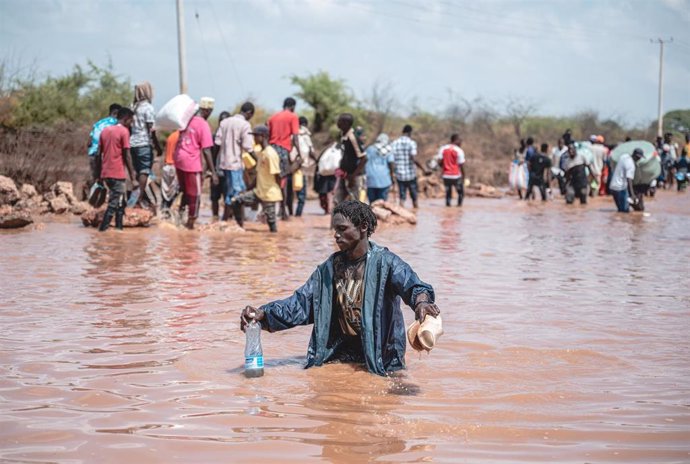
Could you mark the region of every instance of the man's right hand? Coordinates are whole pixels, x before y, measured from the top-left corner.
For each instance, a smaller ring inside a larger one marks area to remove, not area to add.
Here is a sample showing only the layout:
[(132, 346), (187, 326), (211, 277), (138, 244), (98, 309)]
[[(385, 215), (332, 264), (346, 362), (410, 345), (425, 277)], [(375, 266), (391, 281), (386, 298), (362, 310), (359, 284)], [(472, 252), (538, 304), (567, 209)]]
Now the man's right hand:
[(245, 331), (246, 326), (253, 320), (254, 321), (259, 322), (264, 319), (265, 315), (264, 311), (258, 308), (250, 306), (246, 306), (243, 310), (241, 314), (241, 321), (240, 326), (242, 331)]

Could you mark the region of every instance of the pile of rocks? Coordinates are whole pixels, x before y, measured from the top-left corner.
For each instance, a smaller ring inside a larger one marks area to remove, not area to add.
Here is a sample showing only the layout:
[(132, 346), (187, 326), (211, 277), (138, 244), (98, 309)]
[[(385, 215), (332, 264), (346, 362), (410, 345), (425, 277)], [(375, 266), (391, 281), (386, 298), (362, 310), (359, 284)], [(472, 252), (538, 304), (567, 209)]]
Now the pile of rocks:
[(380, 222), (390, 224), (404, 224), (402, 223), (416, 224), (417, 220), (416, 215), (412, 212), (399, 205), (389, 202), (381, 200), (376, 200), (371, 206), (374, 213)]
[(0, 228), (21, 228), (34, 222), (33, 216), (50, 213), (57, 214), (64, 214), (71, 213), (77, 215), (82, 214), (90, 208), (87, 202), (78, 201), (74, 195), (72, 183), (68, 182), (57, 182), (44, 194), (40, 195), (32, 184), (23, 184), (19, 189), (11, 178), (4, 176), (0, 176)]
[(17, 188), (13, 180), (4, 176), (0, 176), (0, 228), (22, 228), (34, 222), (31, 213), (22, 203), (30, 197), (30, 194), (37, 195), (36, 191), (31, 185), (21, 191)]

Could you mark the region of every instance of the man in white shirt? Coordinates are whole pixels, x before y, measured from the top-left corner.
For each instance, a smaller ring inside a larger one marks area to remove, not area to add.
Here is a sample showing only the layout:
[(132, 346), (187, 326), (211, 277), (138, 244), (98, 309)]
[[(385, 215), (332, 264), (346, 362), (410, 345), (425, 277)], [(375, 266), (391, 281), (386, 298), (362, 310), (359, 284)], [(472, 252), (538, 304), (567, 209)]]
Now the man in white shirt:
[(625, 213), (629, 213), (629, 204), (628, 197), (630, 196), (634, 204), (637, 200), (633, 186), (633, 181), (636, 167), (635, 163), (642, 157), (643, 153), (641, 149), (637, 148), (633, 151), (632, 156), (626, 153), (620, 157), (612, 175), (609, 189), (613, 197), (618, 211)]

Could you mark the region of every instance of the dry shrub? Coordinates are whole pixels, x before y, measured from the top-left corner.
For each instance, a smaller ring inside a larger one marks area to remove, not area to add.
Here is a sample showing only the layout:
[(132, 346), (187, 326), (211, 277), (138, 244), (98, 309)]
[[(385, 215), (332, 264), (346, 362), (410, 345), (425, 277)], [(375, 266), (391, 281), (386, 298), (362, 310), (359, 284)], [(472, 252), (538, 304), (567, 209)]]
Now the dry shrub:
[(81, 187), (89, 177), (89, 166), (86, 150), (88, 138), (88, 129), (83, 127), (77, 128), (65, 125), (52, 127), (28, 127), (17, 129), (0, 128), (0, 173), (13, 179), (20, 184), (29, 183), (35, 186), (39, 192), (47, 191), (51, 185), (58, 181), (69, 181), (74, 184), (75, 192), (79, 192)]

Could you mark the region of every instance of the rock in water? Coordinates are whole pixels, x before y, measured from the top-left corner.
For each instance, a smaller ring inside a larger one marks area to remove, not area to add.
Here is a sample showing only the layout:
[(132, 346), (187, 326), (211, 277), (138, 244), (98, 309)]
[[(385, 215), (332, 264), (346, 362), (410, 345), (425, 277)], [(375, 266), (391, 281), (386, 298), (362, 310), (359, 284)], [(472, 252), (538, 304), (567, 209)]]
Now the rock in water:
[(38, 193), (34, 186), (30, 184), (23, 184), (21, 187), (20, 191), (20, 195), (22, 200), (29, 199), (33, 199), (38, 196)]
[(73, 186), (71, 182), (57, 181), (51, 188), (56, 197), (64, 196), (69, 204), (73, 204), (77, 201), (73, 191)]
[(372, 210), (374, 214), (378, 220), (384, 222), (388, 221), (388, 220), (393, 213), (379, 206), (372, 206)]
[(49, 201), (51, 211), (56, 214), (60, 214), (64, 213), (68, 211), (70, 207), (68, 200), (64, 196), (59, 196)]
[(33, 223), (33, 220), (28, 211), (20, 210), (15, 210), (10, 206), (6, 205), (0, 207), (0, 229), (21, 228)]
[(378, 200), (372, 204), (372, 207), (382, 208), (391, 212), (394, 216), (389, 219), (396, 219), (394, 223), (401, 223), (394, 217), (398, 216), (402, 218), (407, 222), (411, 224), (416, 224), (417, 222), (416, 215), (412, 212), (408, 210), (401, 206), (382, 200)]
[(20, 198), (19, 192), (14, 182), (11, 178), (4, 176), (0, 176), (0, 206), (5, 205), (11, 205), (17, 202)]
[[(124, 227), (148, 227), (153, 217), (153, 213), (148, 210), (137, 208), (128, 208), (125, 210)], [(105, 207), (100, 209), (89, 209), (81, 215), (81, 220), (85, 227), (98, 227), (102, 221), (106, 209)], [(112, 223), (114, 225), (114, 217)]]

